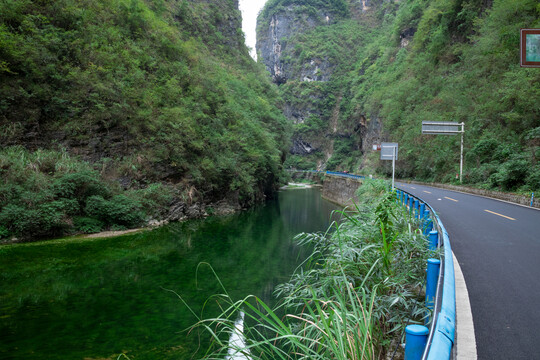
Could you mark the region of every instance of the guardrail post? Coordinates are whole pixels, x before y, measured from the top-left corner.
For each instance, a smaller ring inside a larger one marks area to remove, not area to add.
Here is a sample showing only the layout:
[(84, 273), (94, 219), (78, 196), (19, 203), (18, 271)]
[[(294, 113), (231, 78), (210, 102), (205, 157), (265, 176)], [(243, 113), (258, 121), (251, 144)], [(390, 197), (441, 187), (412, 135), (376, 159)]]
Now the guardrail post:
[(413, 202), (413, 216), (416, 217), (418, 216), (419, 204), (419, 200), (417, 199), (416, 198)]
[(436, 250), (438, 246), (438, 232), (435, 230), (433, 230), (429, 232), (429, 234), (428, 249), (431, 251)]
[(419, 219), (424, 219), (425, 215), (425, 203), (421, 203), (418, 216)]
[(421, 360), (428, 338), (429, 330), (426, 326), (418, 325), (408, 325), (405, 330), (406, 334), (405, 355), (405, 360)]
[(410, 214), (413, 214), (413, 208), (414, 202), (414, 198), (411, 196), (409, 200), (409, 210)]
[(433, 222), (431, 218), (428, 210), (426, 210), (424, 214), (425, 221), (424, 230), (424, 235), (428, 236), (431, 231), (432, 231), (433, 227)]
[[(432, 259), (428, 259), (427, 269), (426, 292), (426, 297), (425, 299), (427, 308), (432, 309), (434, 308), (434, 304), (437, 288), (440, 269), (440, 260), (431, 258)], [(429, 316), (426, 320), (426, 323), (429, 323)]]

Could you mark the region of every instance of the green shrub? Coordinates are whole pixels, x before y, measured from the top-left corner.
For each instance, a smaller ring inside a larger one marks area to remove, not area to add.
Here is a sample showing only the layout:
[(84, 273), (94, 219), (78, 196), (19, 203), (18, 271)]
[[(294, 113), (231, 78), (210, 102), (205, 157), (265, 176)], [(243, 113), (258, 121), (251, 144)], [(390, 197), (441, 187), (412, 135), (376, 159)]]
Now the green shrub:
[(127, 227), (123, 225), (115, 224), (113, 224), (110, 229), (112, 230), (110, 231), (122, 231), (127, 229)]
[(9, 237), (11, 233), (10, 232), (6, 227), (2, 226), (0, 226), (0, 239)]
[(78, 200), (80, 204), (83, 204), (86, 198), (96, 195), (105, 196), (109, 195), (110, 191), (101, 179), (99, 173), (95, 171), (85, 171), (81, 172), (64, 174), (53, 183), (53, 191), (56, 196), (66, 198), (74, 198)]
[(540, 166), (536, 165), (535, 167), (531, 169), (529, 176), (527, 177), (526, 182), (529, 186), (531, 191), (540, 191)]
[(313, 157), (294, 155), (289, 155), (286, 160), (284, 164), (284, 168), (291, 168), (301, 170), (312, 170), (317, 168), (317, 164), (316, 159), (312, 156)]
[(101, 232), (104, 226), (104, 223), (98, 219), (86, 217), (74, 217), (73, 221), (74, 225), (74, 228), (78, 231), (89, 234)]
[(96, 218), (108, 225), (114, 224), (132, 227), (140, 225), (144, 219), (144, 214), (141, 209), (141, 206), (139, 202), (124, 195), (117, 195), (108, 200), (104, 199), (102, 196), (97, 195), (87, 198), (86, 205), (84, 212), (87, 216)]
[(147, 215), (151, 217), (158, 217), (165, 214), (168, 210), (171, 201), (172, 201), (174, 192), (172, 188), (159, 183), (154, 183), (143, 189), (131, 191), (126, 193), (127, 196), (140, 202), (140, 205)]
[(124, 195), (115, 195), (109, 202), (110, 204), (108, 216), (112, 219), (114, 224), (121, 225), (129, 227), (140, 226), (144, 219), (144, 214), (141, 209), (141, 205), (139, 201), (131, 199)]
[(30, 208), (19, 205), (11, 204), (6, 205), (0, 213), (0, 223), (12, 233), (20, 237), (27, 238), (34, 236), (39, 237), (62, 234), (64, 230), (68, 228), (69, 224), (66, 220), (65, 214), (61, 211), (54, 204), (44, 203), (34, 208)]
[(493, 187), (500, 187), (504, 190), (508, 190), (510, 191), (515, 190), (526, 183), (528, 176), (530, 164), (525, 159), (514, 158), (502, 164), (503, 165), (499, 167), (497, 172), (491, 175), (489, 179)]
[(8, 204), (2, 208), (2, 210), (0, 213), (0, 223), (11, 232), (18, 235), (23, 233), (25, 231), (28, 214), (27, 209), (19, 205), (13, 204)]

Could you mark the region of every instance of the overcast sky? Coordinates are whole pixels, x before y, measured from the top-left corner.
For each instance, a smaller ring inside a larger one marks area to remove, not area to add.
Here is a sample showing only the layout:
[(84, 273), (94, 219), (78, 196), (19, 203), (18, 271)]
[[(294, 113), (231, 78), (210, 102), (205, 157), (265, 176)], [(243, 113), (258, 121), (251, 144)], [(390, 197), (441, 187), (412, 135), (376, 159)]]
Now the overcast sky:
[(256, 22), (257, 16), (259, 12), (265, 4), (267, 0), (239, 0), (239, 4), (243, 19), (242, 24), (242, 29), (246, 36), (246, 43), (248, 47), (252, 49), (251, 52), (252, 57), (255, 58), (256, 28)]

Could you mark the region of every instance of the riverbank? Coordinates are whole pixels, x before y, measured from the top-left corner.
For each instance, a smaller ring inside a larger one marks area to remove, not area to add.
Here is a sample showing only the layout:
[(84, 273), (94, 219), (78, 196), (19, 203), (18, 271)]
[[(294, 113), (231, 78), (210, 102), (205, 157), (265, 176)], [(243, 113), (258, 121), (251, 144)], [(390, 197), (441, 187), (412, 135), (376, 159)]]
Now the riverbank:
[(286, 281), (307, 255), (307, 251), (297, 246), (293, 239), (297, 233), (325, 231), (329, 226), (331, 213), (338, 208), (322, 199), (316, 189), (278, 192), (276, 199), (229, 216), (213, 216), (203, 219), (172, 223), (147, 231), (135, 232), (111, 239), (78, 237), (0, 247), (0, 299), (3, 315), (0, 319), (0, 358), (45, 360), (66, 359), (116, 359), (121, 352), (133, 359), (185, 360), (204, 356), (202, 352), (211, 339), (203, 334), (182, 332), (198, 320), (169, 289), (182, 296), (198, 316), (214, 317), (220, 312), (215, 302), (207, 303), (207, 299), (224, 286), (233, 298), (240, 299), (252, 293), (272, 304), (274, 285)]
[(181, 222), (189, 220), (205, 218), (211, 216), (225, 216), (233, 214), (246, 209), (225, 200), (214, 203), (207, 204), (203, 203), (194, 203), (189, 205), (182, 201), (178, 200), (170, 205), (169, 213), (163, 218), (159, 219), (150, 219), (142, 226), (118, 230), (106, 230), (93, 233), (87, 233), (79, 232), (60, 237), (48, 238), (22, 238), (14, 237), (0, 240), (0, 246), (15, 244), (48, 242), (60, 240), (64, 241), (70, 239), (85, 239), (108, 238), (121, 236), (155, 229), (173, 222)]

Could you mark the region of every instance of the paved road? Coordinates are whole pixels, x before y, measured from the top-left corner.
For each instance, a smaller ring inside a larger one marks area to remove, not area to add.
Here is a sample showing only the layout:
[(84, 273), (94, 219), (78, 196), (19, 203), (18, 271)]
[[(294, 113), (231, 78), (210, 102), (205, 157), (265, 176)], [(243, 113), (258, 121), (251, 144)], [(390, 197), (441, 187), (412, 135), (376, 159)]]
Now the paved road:
[(453, 251), (462, 269), (469, 293), (476, 337), (478, 360), (540, 359), (540, 211), (487, 198), (424, 186), (398, 183), (396, 186), (425, 200), (437, 211), (449, 234)]

